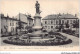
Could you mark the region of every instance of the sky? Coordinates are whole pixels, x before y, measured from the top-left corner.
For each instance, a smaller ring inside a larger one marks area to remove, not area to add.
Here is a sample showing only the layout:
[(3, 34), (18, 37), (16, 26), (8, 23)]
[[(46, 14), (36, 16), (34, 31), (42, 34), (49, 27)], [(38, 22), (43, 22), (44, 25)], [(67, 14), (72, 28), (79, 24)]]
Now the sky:
[[(52, 14), (56, 14), (60, 13), (64, 14), (62, 13), (69, 13), (74, 15), (77, 14), (78, 16), (79, 12), (79, 0), (38, 0), (38, 1), (40, 4), (40, 10), (42, 11), (40, 15), (43, 17), (41, 18), (43, 18), (48, 15)], [(19, 13), (28, 14), (28, 13), (32, 15), (33, 17), (35, 14), (35, 10), (36, 12), (35, 7), (36, 0), (0, 0), (0, 13), (3, 13), (6, 17), (7, 13), (10, 17), (15, 16)]]

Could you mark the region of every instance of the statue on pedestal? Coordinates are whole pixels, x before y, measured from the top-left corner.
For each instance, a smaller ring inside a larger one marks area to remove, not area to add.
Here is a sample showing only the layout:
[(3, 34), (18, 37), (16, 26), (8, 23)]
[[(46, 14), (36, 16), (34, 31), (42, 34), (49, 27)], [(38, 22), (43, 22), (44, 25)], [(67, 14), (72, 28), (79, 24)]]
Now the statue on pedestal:
[(41, 13), (40, 9), (40, 5), (37, 0), (35, 6), (36, 12), (34, 18), (34, 24), (33, 28), (36, 29), (41, 29), (42, 28), (41, 23), (41, 18), (40, 13)]
[(36, 10), (36, 13), (40, 14), (41, 13), (40, 9), (40, 5), (37, 0), (35, 6)]

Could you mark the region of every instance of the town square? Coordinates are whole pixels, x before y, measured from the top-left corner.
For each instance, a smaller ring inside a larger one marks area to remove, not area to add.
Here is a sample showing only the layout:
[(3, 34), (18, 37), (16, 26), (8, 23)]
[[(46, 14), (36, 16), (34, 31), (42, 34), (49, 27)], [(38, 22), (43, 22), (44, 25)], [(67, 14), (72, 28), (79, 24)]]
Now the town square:
[[(8, 45), (9, 47), (9, 45), (14, 46), (61, 46), (59, 45), (67, 46), (71, 46), (69, 45), (74, 46), (78, 46), (79, 44), (79, 18), (77, 14), (75, 12), (74, 15), (70, 13), (66, 12), (68, 13), (60, 13), (60, 12), (57, 14), (50, 14), (46, 16), (42, 17), (41, 14), (43, 12), (44, 12), (41, 8), (41, 3), (38, 2), (40, 1), (35, 1), (34, 6), (35, 12), (33, 17), (30, 12), (29, 14), (28, 12), (28, 14), (19, 12), (16, 16), (11, 17), (7, 14), (5, 17), (4, 13), (2, 13), (0, 14), (1, 16), (0, 20), (2, 21), (0, 21), (1, 25), (1, 45), (3, 46), (7, 45), (6, 46)], [(47, 5), (47, 7), (46, 10), (48, 7)], [(54, 8), (53, 5), (52, 7)]]

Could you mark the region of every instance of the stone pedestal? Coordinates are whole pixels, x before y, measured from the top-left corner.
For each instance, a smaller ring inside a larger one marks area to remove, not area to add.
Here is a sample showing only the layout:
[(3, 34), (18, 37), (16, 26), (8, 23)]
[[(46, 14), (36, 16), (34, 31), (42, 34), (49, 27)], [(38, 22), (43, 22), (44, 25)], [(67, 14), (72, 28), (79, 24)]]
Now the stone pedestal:
[(34, 19), (34, 24), (33, 29), (41, 29), (42, 28), (41, 23), (41, 18), (40, 14), (36, 13), (38, 14), (35, 14)]

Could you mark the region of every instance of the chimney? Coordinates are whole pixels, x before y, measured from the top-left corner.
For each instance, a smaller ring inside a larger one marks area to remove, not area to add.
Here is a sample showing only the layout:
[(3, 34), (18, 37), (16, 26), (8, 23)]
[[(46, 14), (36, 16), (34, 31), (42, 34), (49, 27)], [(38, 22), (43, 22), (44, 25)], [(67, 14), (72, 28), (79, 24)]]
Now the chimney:
[(63, 14), (64, 16), (64, 13)]
[(61, 16), (61, 13), (59, 13), (59, 16)]
[(67, 12), (67, 14), (68, 14), (68, 13)]
[(75, 17), (77, 17), (77, 14), (75, 14)]
[(14, 18), (14, 17), (15, 16), (11, 17)]
[(9, 19), (8, 13), (7, 16)]

